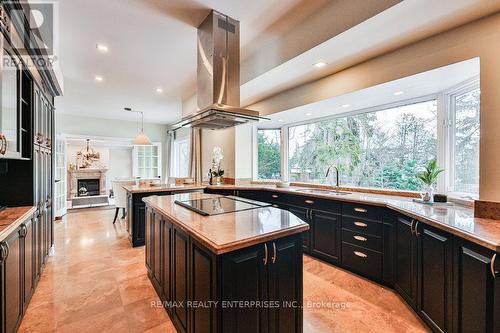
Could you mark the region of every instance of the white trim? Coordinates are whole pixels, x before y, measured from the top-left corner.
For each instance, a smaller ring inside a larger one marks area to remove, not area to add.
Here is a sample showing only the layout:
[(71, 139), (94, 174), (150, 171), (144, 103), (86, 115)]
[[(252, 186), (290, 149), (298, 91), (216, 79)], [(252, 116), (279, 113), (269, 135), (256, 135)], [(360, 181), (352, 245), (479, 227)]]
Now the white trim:
[(479, 194), (474, 195), (470, 193), (454, 192), (455, 172), (455, 165), (454, 161), (455, 153), (455, 135), (456, 113), (454, 100), (457, 96), (480, 88), (480, 76), (476, 76), (452, 87), (443, 92), (443, 97), (445, 101), (443, 113), (445, 116), (445, 120), (444, 127), (445, 131), (444, 140), (446, 148), (445, 161), (446, 161), (445, 168), (445, 184), (444, 189), (447, 194), (461, 198), (477, 198)]
[(284, 144), (283, 127), (260, 128), (257, 126), (253, 126), (252, 133), (252, 154), (253, 158), (252, 163), (252, 180), (257, 181), (275, 181), (280, 179), (259, 179), (258, 176), (258, 130), (276, 130), (280, 131), (280, 169), (281, 179), (284, 179), (284, 172), (285, 166), (283, 158), (284, 154)]

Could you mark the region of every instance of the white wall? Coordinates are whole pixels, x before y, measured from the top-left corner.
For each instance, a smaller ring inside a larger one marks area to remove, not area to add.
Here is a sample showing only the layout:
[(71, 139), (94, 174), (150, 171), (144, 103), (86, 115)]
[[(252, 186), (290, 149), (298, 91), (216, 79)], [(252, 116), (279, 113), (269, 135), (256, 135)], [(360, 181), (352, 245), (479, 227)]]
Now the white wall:
[[(106, 190), (108, 194), (111, 187), (111, 181), (118, 177), (132, 178), (132, 147), (120, 147), (100, 145), (91, 145), (91, 146), (95, 151), (100, 153), (100, 160), (94, 165), (108, 169), (106, 176)], [(81, 144), (71, 143), (67, 144), (66, 148), (67, 158), (67, 167), (71, 164), (76, 164), (76, 155), (84, 146), (83, 141)]]
[[(55, 130), (56, 134), (63, 134), (95, 137), (128, 138), (131, 140), (137, 135), (140, 130), (140, 122), (109, 119), (105, 119), (59, 113), (56, 110), (55, 121)], [(166, 161), (166, 151), (167, 125), (144, 123), (144, 131), (153, 142), (162, 142), (162, 172), (164, 176), (167, 174), (168, 168)], [(113, 156), (118, 158), (123, 156), (118, 153)]]

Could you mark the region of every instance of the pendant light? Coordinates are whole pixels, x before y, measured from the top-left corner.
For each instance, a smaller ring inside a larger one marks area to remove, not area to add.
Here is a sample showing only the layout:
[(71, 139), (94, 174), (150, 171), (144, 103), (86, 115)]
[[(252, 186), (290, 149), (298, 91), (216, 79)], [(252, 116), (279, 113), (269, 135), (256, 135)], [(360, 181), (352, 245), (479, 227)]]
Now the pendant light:
[(132, 143), (135, 145), (152, 145), (152, 141), (150, 139), (144, 132), (143, 126), (144, 122), (143, 117), (143, 112), (141, 111), (132, 110), (131, 108), (125, 108), (124, 107), (125, 111), (140, 113), (141, 115), (141, 132), (133, 139)]

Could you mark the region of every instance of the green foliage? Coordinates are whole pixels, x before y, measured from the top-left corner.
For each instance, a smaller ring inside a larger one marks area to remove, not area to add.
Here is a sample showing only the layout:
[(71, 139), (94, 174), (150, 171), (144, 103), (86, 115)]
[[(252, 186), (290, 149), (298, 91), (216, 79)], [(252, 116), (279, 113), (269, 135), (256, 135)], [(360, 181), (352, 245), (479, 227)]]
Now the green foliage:
[[(258, 179), (281, 179), (281, 160), (279, 136), (279, 130), (259, 130), (258, 133)], [(274, 138), (272, 135), (266, 136), (265, 132), (269, 132), (273, 131), (275, 135)]]
[(436, 117), (437, 109), (435, 101), (397, 109), (387, 110), (331, 119), (316, 123), (289, 128), (290, 147), (289, 156), (290, 177), (292, 181), (326, 182), (325, 173), (328, 166), (335, 164), (340, 168), (341, 184), (355, 186), (419, 191), (422, 187), (422, 183), (414, 177), (420, 167), (436, 157), (437, 149), (436, 127), (437, 123)]
[(437, 161), (434, 159), (429, 161), (427, 165), (425, 166), (425, 170), (420, 172), (417, 174), (417, 178), (427, 185), (432, 185), (436, 182), (438, 177), (440, 173), (444, 171), (444, 169), (440, 169), (437, 165)]

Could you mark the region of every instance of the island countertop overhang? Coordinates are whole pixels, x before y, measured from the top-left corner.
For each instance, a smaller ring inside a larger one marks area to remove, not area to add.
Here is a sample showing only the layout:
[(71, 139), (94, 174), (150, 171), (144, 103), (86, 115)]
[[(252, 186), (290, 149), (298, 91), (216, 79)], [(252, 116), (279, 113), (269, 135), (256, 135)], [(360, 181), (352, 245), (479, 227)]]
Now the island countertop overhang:
[(272, 207), (265, 207), (211, 216), (203, 216), (176, 204), (174, 200), (188, 200), (220, 197), (220, 195), (197, 193), (186, 193), (167, 196), (150, 196), (143, 199), (146, 206), (167, 218), (176, 226), (188, 234), (216, 255), (230, 252), (257, 244), (303, 232), (309, 229), (309, 225), (291, 213), (287, 211)]

